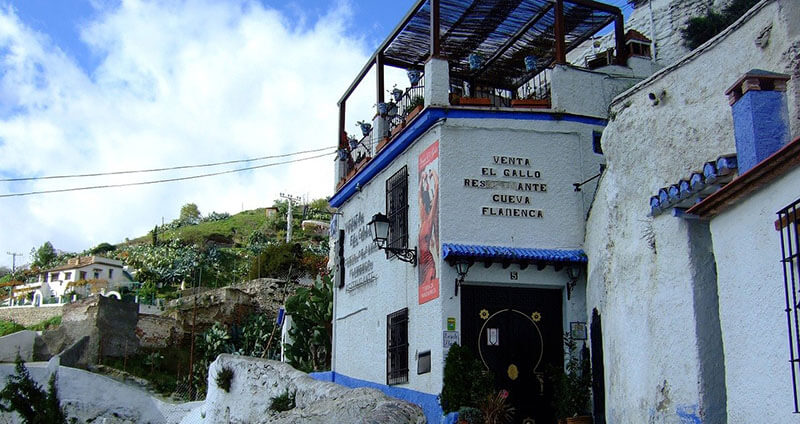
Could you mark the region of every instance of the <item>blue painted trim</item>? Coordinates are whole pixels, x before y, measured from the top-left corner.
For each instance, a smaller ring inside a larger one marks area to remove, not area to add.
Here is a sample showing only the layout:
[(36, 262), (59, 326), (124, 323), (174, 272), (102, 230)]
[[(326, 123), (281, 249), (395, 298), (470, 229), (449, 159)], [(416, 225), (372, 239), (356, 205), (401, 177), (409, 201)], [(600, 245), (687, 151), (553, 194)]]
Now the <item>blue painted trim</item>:
[(389, 386), (368, 381), (354, 378), (338, 373), (329, 371), (327, 372), (310, 373), (309, 376), (319, 381), (323, 381), (332, 382), (350, 388), (356, 388), (365, 387), (377, 389), (389, 396), (410, 402), (420, 406), (425, 414), (428, 423), (438, 423), (443, 422), (444, 416), (443, 411), (438, 401), (438, 396), (405, 388), (394, 386)]
[(389, 165), (426, 131), (438, 121), (442, 119), (501, 119), (547, 121), (562, 121), (573, 122), (596, 126), (606, 126), (608, 121), (604, 119), (575, 115), (565, 114), (506, 111), (459, 109), (448, 109), (429, 107), (420, 113), (416, 119), (370, 161), (364, 169), (357, 174), (335, 193), (328, 203), (333, 207), (339, 207), (357, 192), (357, 187), (363, 186)]
[(447, 243), (442, 243), (442, 258), (467, 259), (483, 260), (488, 259), (500, 261), (538, 261), (568, 263), (587, 263), (588, 259), (583, 250), (578, 249), (574, 250), (523, 248), (493, 246), (471, 245), (466, 245)]

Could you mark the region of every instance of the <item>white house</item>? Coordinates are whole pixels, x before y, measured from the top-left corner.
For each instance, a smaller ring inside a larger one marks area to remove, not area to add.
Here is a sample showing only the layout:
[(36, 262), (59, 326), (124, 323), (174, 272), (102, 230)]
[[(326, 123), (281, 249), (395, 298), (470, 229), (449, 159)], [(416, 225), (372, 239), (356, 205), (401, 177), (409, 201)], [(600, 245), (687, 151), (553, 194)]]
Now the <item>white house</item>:
[(592, 312), (601, 342), (591, 341), (593, 358), (602, 354), (603, 391), (595, 391), (595, 417), (610, 423), (771, 423), (796, 421), (798, 377), (795, 301), (797, 274), (796, 248), (788, 250), (790, 240), (797, 241), (791, 206), (800, 196), (797, 142), (786, 144), (800, 135), (800, 67), (796, 50), (800, 42), (800, 3), (793, 0), (762, 0), (730, 27), (691, 53), (617, 97), (609, 108), (614, 118), (603, 133), (602, 146), (608, 166), (601, 177), (586, 225), (585, 251), (588, 257), (587, 313)]
[(71, 293), (76, 293), (86, 296), (98, 293), (104, 294), (109, 292), (116, 291), (132, 282), (132, 278), (125, 270), (121, 261), (97, 256), (85, 256), (87, 257), (70, 258), (66, 264), (42, 271), (39, 275), (38, 281), (15, 288), (15, 292), (32, 291), (41, 293), (44, 299), (55, 298), (60, 298)]
[[(614, 96), (646, 77), (655, 69), (649, 58), (629, 54), (621, 26), (621, 12), (614, 7), (595, 2), (528, 0), (492, 11), (470, 7), (462, 1), (419, 1), (393, 34), (378, 49), (340, 101), (340, 153), (336, 165), (336, 192), (329, 203), (339, 210), (331, 224), (331, 262), (335, 268), (332, 381), (351, 386), (371, 386), (422, 405), (430, 422), (439, 422), (442, 411), (436, 399), (441, 390), (445, 355), (454, 342), (470, 348), (494, 374), (496, 389), (507, 389), (516, 411), (515, 422), (554, 422), (553, 389), (544, 377), (547, 365), (563, 366), (563, 333), (571, 331), (585, 341), (588, 321), (585, 294), (584, 222), (590, 209), (597, 178), (605, 162), (599, 142), (608, 118), (607, 106)], [(378, 76), (376, 89), (379, 112), (361, 139), (346, 136), (344, 128), (359, 117), (347, 115), (346, 102), (353, 90), (371, 69)], [(566, 64), (566, 52), (601, 28), (616, 21), (617, 54), (606, 56), (611, 63), (591, 69)], [(412, 85), (384, 104), (383, 65), (408, 68)], [(380, 250), (374, 243), (369, 224), (377, 219), (388, 222), (388, 238)], [(472, 31), (474, 37), (455, 36)]]

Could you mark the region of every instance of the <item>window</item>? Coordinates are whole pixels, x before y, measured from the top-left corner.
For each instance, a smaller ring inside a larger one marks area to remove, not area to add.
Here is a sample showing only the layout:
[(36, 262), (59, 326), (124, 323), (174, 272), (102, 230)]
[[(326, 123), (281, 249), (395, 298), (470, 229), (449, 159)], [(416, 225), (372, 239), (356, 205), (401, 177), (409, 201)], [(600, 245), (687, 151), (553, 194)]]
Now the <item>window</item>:
[(50, 278), (51, 282), (54, 282), (58, 280), (59, 274), (58, 272), (55, 272), (50, 274)]
[(72, 272), (65, 272), (64, 276), (64, 280), (71, 280), (72, 276)]
[[(408, 246), (408, 176), (407, 167), (404, 166), (386, 181), (386, 205), (387, 217), (389, 221), (389, 238), (386, 246), (392, 248), (406, 249)], [(393, 256), (387, 249), (387, 256)]]
[(108, 272), (108, 278), (109, 280), (113, 279), (113, 271), (114, 271), (113, 269), (109, 269)]
[(387, 316), (387, 384), (390, 385), (408, 383), (408, 309), (404, 308)]
[(99, 279), (101, 274), (102, 269), (93, 269), (93, 278), (95, 279)]
[(781, 248), (783, 272), (785, 289), (785, 306), (788, 328), (788, 340), (791, 371), (793, 385), (794, 413), (800, 413), (800, 406), (798, 389), (800, 383), (800, 308), (798, 304), (800, 300), (800, 246), (800, 233), (798, 229), (800, 225), (800, 198), (793, 203), (778, 212), (778, 219), (775, 223), (775, 229), (781, 232)]
[(603, 154), (601, 142), (602, 135), (602, 131), (593, 131), (593, 152), (597, 154)]
[(80, 271), (79, 276), (81, 277), (78, 279), (82, 280), (86, 280), (87, 274), (87, 272), (85, 271)]

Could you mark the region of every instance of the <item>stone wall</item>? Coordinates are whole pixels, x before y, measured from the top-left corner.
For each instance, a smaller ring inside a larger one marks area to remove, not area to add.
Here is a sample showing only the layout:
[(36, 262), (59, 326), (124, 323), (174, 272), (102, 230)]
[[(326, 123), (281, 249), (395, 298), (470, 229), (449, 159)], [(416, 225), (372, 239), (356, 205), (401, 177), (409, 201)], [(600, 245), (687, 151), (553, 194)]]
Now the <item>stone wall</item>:
[(13, 321), (24, 326), (30, 326), (51, 318), (62, 315), (63, 305), (57, 306), (25, 307), (8, 307), (0, 308), (0, 320)]
[(165, 348), (179, 342), (183, 333), (177, 321), (173, 318), (154, 315), (140, 314), (135, 331), (141, 348), (156, 349)]
[[(635, 423), (718, 422), (710, 414), (725, 410), (725, 384), (703, 367), (710, 357), (722, 358), (722, 352), (708, 352), (699, 344), (721, 339), (719, 325), (707, 319), (706, 310), (714, 310), (715, 295), (701, 295), (708, 281), (716, 281), (714, 268), (697, 253), (705, 229), (667, 213), (650, 218), (649, 197), (665, 186), (676, 183), (718, 156), (735, 152), (731, 111), (724, 91), (744, 73), (755, 68), (792, 74), (797, 62), (797, 48), (800, 43), (796, 21), (799, 5), (796, 0), (762, 1), (742, 19), (713, 40), (614, 99), (610, 109), (613, 119), (603, 132), (602, 145), (608, 165), (600, 181), (587, 224), (585, 250), (589, 257), (587, 300), (588, 316), (595, 307), (602, 317), (607, 423)], [(798, 106), (789, 104), (793, 137), (799, 134)], [(769, 44), (762, 48), (754, 42), (767, 28), (771, 28)], [(788, 83), (788, 98), (798, 96), (798, 81)], [(664, 100), (654, 105), (648, 94), (664, 92)]]

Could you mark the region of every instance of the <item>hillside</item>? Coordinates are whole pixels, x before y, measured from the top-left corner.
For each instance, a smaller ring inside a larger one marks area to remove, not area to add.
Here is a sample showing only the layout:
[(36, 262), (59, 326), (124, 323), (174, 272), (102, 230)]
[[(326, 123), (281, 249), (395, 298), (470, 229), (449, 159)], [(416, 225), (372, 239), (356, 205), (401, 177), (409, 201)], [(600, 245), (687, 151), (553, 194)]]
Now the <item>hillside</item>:
[[(159, 227), (158, 239), (163, 242), (178, 239), (188, 244), (203, 244), (207, 241), (213, 241), (220, 244), (239, 245), (246, 245), (249, 237), (254, 231), (259, 230), (267, 235), (275, 235), (274, 225), (268, 225), (276, 219), (266, 217), (266, 208), (260, 208), (241, 212), (223, 219), (212, 221), (206, 221), (195, 224), (188, 224), (171, 228), (175, 224)], [(152, 232), (145, 235), (129, 240), (127, 244), (152, 243)], [(285, 227), (285, 218), (282, 223)]]

